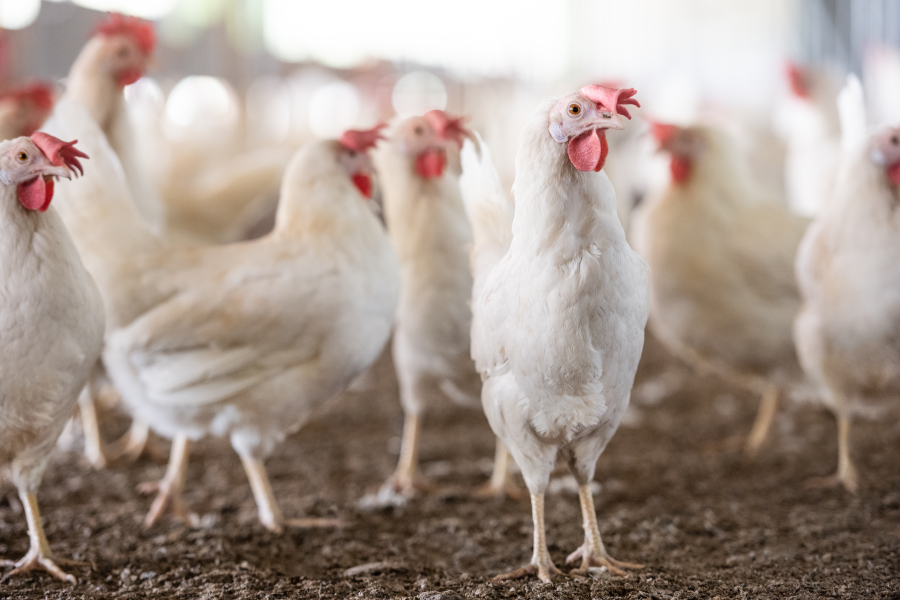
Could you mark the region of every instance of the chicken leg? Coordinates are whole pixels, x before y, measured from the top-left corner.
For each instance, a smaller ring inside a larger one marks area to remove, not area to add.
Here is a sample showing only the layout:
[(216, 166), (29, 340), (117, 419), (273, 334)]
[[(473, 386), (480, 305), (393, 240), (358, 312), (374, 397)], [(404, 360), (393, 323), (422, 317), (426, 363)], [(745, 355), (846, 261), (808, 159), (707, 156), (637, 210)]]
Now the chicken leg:
[(399, 461), (394, 473), (382, 487), (382, 494), (390, 492), (407, 497), (414, 495), (416, 491), (431, 491), (434, 487), (425, 481), (418, 472), (418, 453), (422, 419), (420, 415), (405, 415)]
[(338, 519), (319, 518), (285, 519), (274, 496), (266, 470), (262, 461), (251, 456), (241, 455), (241, 460), (250, 484), (258, 509), (260, 523), (267, 529), (276, 533), (282, 533), (285, 526), (302, 528), (319, 527), (335, 527), (341, 524)]
[(515, 482), (510, 473), (509, 464), (510, 455), (508, 450), (500, 438), (496, 438), (495, 458), (493, 472), (490, 480), (486, 483), (475, 490), (473, 495), (476, 497), (507, 497), (518, 500), (524, 497), (524, 492)]
[(94, 399), (94, 376), (92, 375), (79, 395), (78, 399), (79, 411), (81, 417), (84, 440), (84, 454), (93, 468), (97, 469), (103, 469), (107, 467), (108, 463), (100, 430)]
[(26, 555), (16, 563), (9, 561), (2, 561), (2, 564), (14, 566), (14, 570), (10, 572), (8, 576), (17, 574), (40, 568), (45, 570), (58, 579), (72, 583), (76, 583), (75, 577), (64, 572), (52, 559), (52, 554), (41, 523), (40, 513), (35, 493), (19, 489), (19, 496), (24, 507), (29, 530), (30, 548)]
[(139, 458), (146, 447), (150, 432), (149, 425), (136, 419), (133, 420), (129, 429), (122, 437), (108, 445), (106, 452), (107, 457), (110, 461), (114, 461), (123, 459), (129, 462), (133, 462)]
[(837, 416), (839, 461), (837, 472), (830, 476), (813, 478), (806, 480), (806, 486), (810, 488), (828, 488), (843, 485), (845, 489), (852, 493), (857, 493), (859, 486), (859, 482), (856, 469), (851, 460), (849, 450), (850, 416), (840, 413)]
[(609, 556), (602, 541), (597, 521), (592, 492), (589, 485), (579, 485), (579, 498), (582, 512), (585, 541), (581, 547), (567, 557), (566, 561), (567, 565), (581, 558), (581, 566), (572, 572), (580, 574), (588, 574), (590, 567), (605, 567), (612, 574), (622, 576), (628, 575), (623, 569), (642, 569), (643, 565), (618, 561)]
[(753, 426), (751, 432), (748, 437), (745, 449), (746, 453), (752, 457), (756, 455), (766, 438), (773, 422), (777, 409), (779, 392), (777, 387), (769, 384), (766, 388), (761, 399), (756, 418)]
[(144, 520), (144, 529), (152, 527), (170, 504), (176, 517), (182, 520), (187, 520), (188, 514), (183, 502), (182, 495), (185, 481), (190, 442), (185, 434), (178, 434), (173, 441), (166, 473), (161, 481), (141, 484), (138, 489), (142, 493), (149, 493), (158, 492)]
[(531, 494), (532, 513), (534, 528), (534, 547), (533, 556), (529, 565), (505, 574), (495, 576), (491, 581), (502, 581), (536, 575), (540, 580), (546, 583), (550, 583), (554, 575), (566, 575), (553, 564), (546, 543), (544, 516), (544, 493)]

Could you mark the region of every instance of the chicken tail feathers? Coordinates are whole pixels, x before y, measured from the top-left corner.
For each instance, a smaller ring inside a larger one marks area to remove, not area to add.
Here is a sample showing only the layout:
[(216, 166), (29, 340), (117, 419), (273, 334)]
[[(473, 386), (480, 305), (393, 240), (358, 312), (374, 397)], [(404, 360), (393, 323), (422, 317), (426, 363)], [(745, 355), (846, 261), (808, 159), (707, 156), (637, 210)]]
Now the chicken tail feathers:
[(514, 206), (510, 198), (503, 191), (487, 145), (476, 131), (477, 145), (470, 140), (466, 140), (461, 151), (462, 175), (460, 179), (460, 188), (468, 216), (472, 224), (474, 241), (471, 256), (471, 264), (474, 278), (473, 297), (477, 297), (484, 282), (493, 268), (506, 253), (512, 240), (512, 224), (514, 212)]

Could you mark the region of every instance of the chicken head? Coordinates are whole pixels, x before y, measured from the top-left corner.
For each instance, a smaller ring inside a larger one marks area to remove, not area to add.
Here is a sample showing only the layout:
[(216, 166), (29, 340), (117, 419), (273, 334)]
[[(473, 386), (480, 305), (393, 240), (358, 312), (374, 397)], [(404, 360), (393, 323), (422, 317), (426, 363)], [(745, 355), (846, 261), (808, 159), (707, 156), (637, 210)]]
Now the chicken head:
[(472, 137), (471, 133), (463, 126), (463, 118), (455, 118), (440, 110), (433, 110), (420, 117), (411, 117), (401, 123), (399, 133), (402, 151), (409, 157), (414, 157), (415, 170), (422, 178), (429, 179), (441, 177), (447, 164), (446, 148), (449, 142), (461, 146), (464, 137)]
[(73, 146), (77, 141), (65, 142), (39, 131), (30, 138), (22, 137), (0, 143), (0, 182), (8, 186), (16, 185), (18, 201), (28, 210), (47, 211), (53, 196), (55, 177), (71, 178), (73, 171), (83, 172), (79, 159), (88, 157)]
[(48, 84), (41, 82), (37, 82), (14, 89), (0, 95), (0, 105), (9, 105), (12, 111), (10, 118), (14, 121), (16, 130), (22, 135), (30, 135), (40, 127), (51, 113), (54, 103), (54, 96), (52, 87)]
[(549, 131), (552, 138), (559, 143), (566, 143), (568, 156), (573, 166), (580, 171), (599, 171), (603, 168), (609, 149), (605, 134), (605, 129), (625, 129), (620, 115), (630, 119), (630, 115), (625, 105), (641, 106), (633, 96), (637, 92), (633, 89), (620, 90), (597, 85), (587, 85), (577, 92), (564, 96), (550, 112), (549, 117), (550, 122)]
[(363, 196), (367, 199), (371, 199), (373, 192), (372, 174), (375, 170), (369, 152), (376, 145), (379, 140), (384, 139), (380, 132), (387, 124), (381, 123), (369, 130), (349, 130), (343, 133), (338, 140), (341, 146), (341, 151), (338, 157), (339, 164), (343, 167), (354, 184)]
[(128, 17), (118, 14), (111, 14), (109, 19), (99, 25), (96, 31), (96, 37), (102, 38), (104, 42), (103, 50), (105, 66), (119, 84), (124, 87), (135, 82), (143, 76), (156, 44), (155, 32), (151, 24), (135, 17)]
[(874, 137), (869, 155), (871, 160), (877, 165), (884, 167), (886, 175), (893, 185), (896, 187), (900, 186), (900, 128), (889, 128)]
[(670, 124), (651, 122), (651, 133), (658, 143), (660, 152), (668, 152), (671, 156), (670, 169), (673, 183), (681, 183), (687, 181), (691, 174), (694, 160), (703, 150), (703, 143), (698, 133), (690, 128), (685, 128)]

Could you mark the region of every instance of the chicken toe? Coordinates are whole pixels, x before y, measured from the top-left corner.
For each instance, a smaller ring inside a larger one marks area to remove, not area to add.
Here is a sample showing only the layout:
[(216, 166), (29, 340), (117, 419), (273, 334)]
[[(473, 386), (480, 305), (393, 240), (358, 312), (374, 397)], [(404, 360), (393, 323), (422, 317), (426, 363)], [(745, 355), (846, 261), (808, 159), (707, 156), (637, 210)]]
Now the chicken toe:
[(642, 569), (643, 565), (621, 561), (612, 558), (607, 552), (600, 536), (593, 500), (592, 492), (589, 485), (579, 485), (579, 496), (582, 512), (585, 535), (585, 542), (581, 547), (568, 556), (566, 560), (567, 565), (581, 559), (581, 565), (572, 572), (587, 574), (591, 568), (604, 567), (613, 575), (626, 576), (625, 569)]
[(20, 497), (25, 508), (29, 531), (30, 541), (30, 548), (26, 555), (20, 560), (14, 563), (10, 561), (0, 561), (5, 566), (12, 566), (15, 568), (3, 578), (37, 569), (43, 569), (58, 579), (71, 583), (76, 583), (75, 577), (64, 572), (53, 560), (51, 551), (42, 527), (36, 496), (34, 493), (20, 492)]
[(523, 578), (529, 576), (536, 576), (545, 583), (550, 583), (555, 575), (567, 575), (558, 569), (553, 563), (548, 550), (546, 542), (544, 515), (544, 494), (531, 494), (533, 525), (534, 523), (534, 551), (530, 564), (505, 574), (494, 576), (493, 581), (500, 581)]

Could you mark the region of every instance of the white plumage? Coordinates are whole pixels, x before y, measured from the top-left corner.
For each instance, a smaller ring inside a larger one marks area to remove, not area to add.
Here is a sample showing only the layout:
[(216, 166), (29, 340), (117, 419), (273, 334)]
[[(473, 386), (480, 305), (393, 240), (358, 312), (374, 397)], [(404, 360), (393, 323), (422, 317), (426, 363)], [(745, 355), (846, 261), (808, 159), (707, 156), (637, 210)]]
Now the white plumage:
[(283, 438), (301, 427), (313, 409), (337, 393), (376, 359), (390, 335), (399, 287), (397, 259), (383, 228), (350, 178), (371, 163), (364, 151), (354, 153), (335, 141), (318, 142), (298, 152), (287, 168), (274, 232), (259, 240), (225, 246), (170, 246), (152, 235), (134, 209), (115, 157), (98, 128), (85, 119), (66, 119), (67, 111), (78, 107), (62, 104), (57, 125), (76, 131), (98, 161), (92, 175), (60, 190), (60, 207), (84, 235), (77, 240), (108, 304), (109, 326), (104, 353), (104, 365), (134, 416), (176, 442), (166, 478), (148, 520), (152, 524), (169, 499), (177, 501), (183, 480), (187, 441), (208, 434), (228, 436), (243, 461), (260, 508), (260, 518), (265, 526), (278, 530), (283, 522), (265, 477), (262, 461)]
[(28, 554), (16, 564), (18, 572), (42, 567), (58, 578), (75, 582), (54, 563), (41, 526), (36, 497), (36, 492), (56, 441), (72, 413), (78, 396), (100, 354), (104, 327), (102, 303), (97, 288), (82, 264), (72, 240), (55, 208), (51, 206), (44, 212), (26, 208), (17, 196), (17, 188), (36, 177), (69, 176), (69, 170), (60, 160), (56, 166), (30, 138), (22, 137), (0, 143), (0, 312), (0, 468), (8, 468), (27, 512), (31, 545)]
[[(900, 129), (886, 127), (866, 136), (862, 144), (854, 143), (859, 131), (850, 124), (844, 135), (854, 138), (848, 142), (834, 193), (829, 204), (805, 235), (796, 259), (796, 270), (804, 305), (796, 320), (794, 333), (801, 364), (812, 381), (818, 385), (823, 401), (834, 413), (838, 422), (839, 460), (837, 474), (813, 483), (826, 485), (839, 484), (854, 492), (858, 486), (858, 477), (850, 457), (849, 444), (850, 423), (854, 414), (876, 414), (889, 407), (896, 407), (900, 384), (900, 221), (897, 210), (900, 199)], [(845, 92), (847, 99), (841, 111), (865, 112), (862, 96), (852, 81)]]
[(575, 170), (572, 147), (585, 137), (601, 135), (606, 127), (623, 127), (614, 112), (623, 111), (616, 91), (607, 90), (597, 97), (598, 86), (590, 86), (577, 93), (541, 104), (521, 133), (516, 163), (515, 208), (499, 195), (496, 174), (470, 175), (469, 166), (485, 171), (492, 166), (465, 156), (466, 178), (476, 177), (485, 184), (480, 195), (467, 192), (472, 188), (465, 182), (466, 202), (476, 232), (472, 257), (476, 289), (473, 299), (472, 355), (483, 378), (482, 404), (493, 430), (508, 447), (520, 468), (532, 497), (536, 542), (532, 564), (509, 575), (535, 574), (547, 582), (556, 570), (547, 552), (543, 523), (543, 495), (558, 457), (566, 461), (578, 482), (586, 528), (585, 544), (568, 559), (582, 558), (582, 569), (602, 565), (619, 573), (617, 566), (633, 566), (610, 559), (600, 540), (589, 484), (593, 478), (596, 461), (617, 428), (627, 406), (643, 342), (643, 333), (648, 314), (647, 265), (628, 245), (617, 215), (615, 193), (605, 173), (593, 173), (602, 166), (602, 156), (592, 154), (590, 172)]

